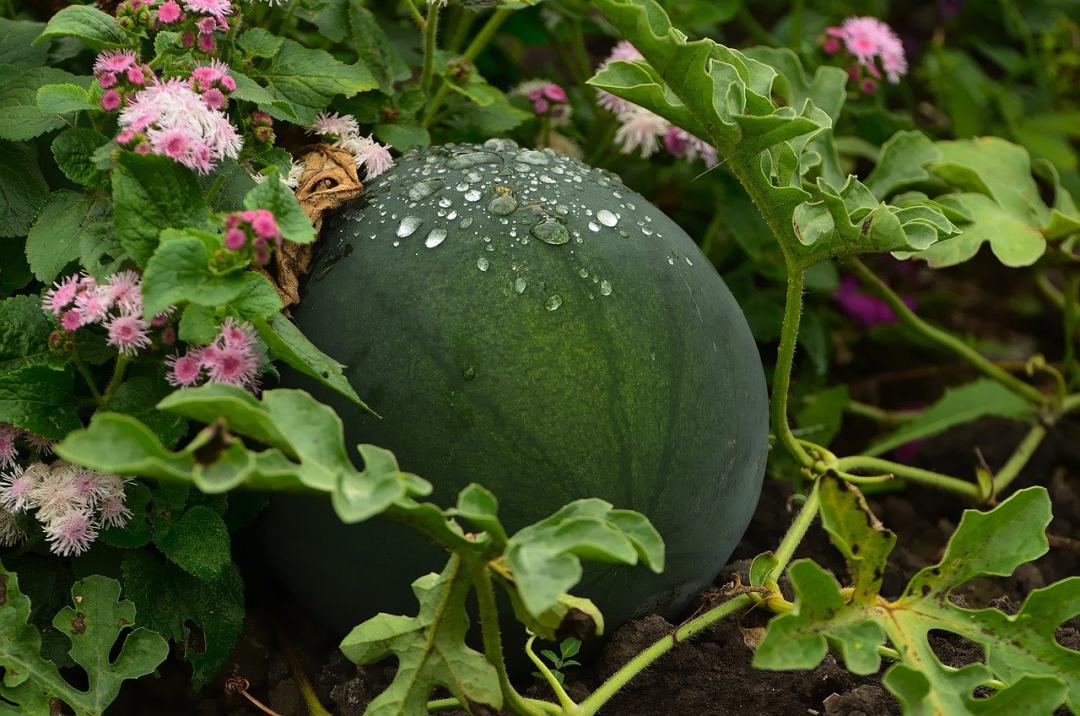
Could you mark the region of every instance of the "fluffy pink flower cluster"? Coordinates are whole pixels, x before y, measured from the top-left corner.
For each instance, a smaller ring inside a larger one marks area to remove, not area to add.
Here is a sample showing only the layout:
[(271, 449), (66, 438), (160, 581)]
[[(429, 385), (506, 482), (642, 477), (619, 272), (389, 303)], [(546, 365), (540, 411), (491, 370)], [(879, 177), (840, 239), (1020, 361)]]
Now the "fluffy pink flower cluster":
[(103, 527), (123, 527), (132, 515), (125, 503), (124, 480), (120, 477), (57, 461), (52, 464), (38, 462), (25, 469), (16, 466), (0, 474), (0, 507), (11, 516), (35, 511), (35, 517), (42, 526), (53, 553), (63, 556), (79, 555), (88, 549)]
[(257, 141), (268, 145), (274, 143), (275, 135), (273, 128), (273, 120), (271, 116), (265, 112), (255, 111), (250, 116), (249, 124), (252, 134)]
[(908, 65), (903, 44), (889, 25), (874, 17), (849, 17), (839, 26), (827, 28), (821, 45), (827, 54), (836, 54), (843, 50), (855, 60), (848, 68), (850, 79), (859, 83), (860, 90), (867, 94), (875, 92), (883, 72), (890, 83), (895, 84), (908, 72)]
[(100, 101), (102, 109), (109, 112), (118, 110), (122, 105), (124, 99), (154, 79), (154, 74), (147, 64), (140, 65), (134, 52), (127, 50), (107, 50), (98, 54), (93, 69), (95, 79), (104, 91)]
[(18, 443), (22, 442), (34, 449), (40, 454), (46, 454), (52, 452), (52, 443), (44, 438), (25, 430), (16, 427), (8, 423), (0, 422), (0, 469), (10, 469), (14, 467), (19, 456)]
[(210, 54), (217, 50), (216, 31), (229, 31), (228, 16), (235, 12), (230, 0), (167, 0), (159, 5), (157, 11), (158, 22), (181, 32), (181, 42), (186, 47), (195, 47), (203, 53)]
[(569, 119), (571, 108), (567, 94), (564, 88), (547, 80), (531, 80), (521, 84), (512, 91), (512, 95), (523, 96), (531, 103), (534, 114), (540, 117), (547, 117), (557, 122)]
[(354, 117), (335, 113), (321, 112), (316, 119), (306, 130), (310, 133), (334, 139), (333, 146), (344, 149), (353, 155), (357, 168), (363, 168), (367, 179), (375, 178), (389, 169), (395, 164), (390, 152), (390, 146), (381, 144), (370, 135), (362, 136), (359, 131), (359, 125)]
[(257, 374), (264, 358), (263, 351), (254, 338), (254, 330), (251, 325), (228, 318), (224, 322), (218, 335), (210, 345), (189, 349), (186, 353), (173, 355), (166, 361), (169, 368), (167, 379), (170, 384), (177, 387), (191, 387), (203, 381), (224, 383), (239, 386), (254, 391), (258, 388)]
[(235, 252), (250, 248), (255, 262), (262, 266), (269, 263), (272, 245), (280, 248), (282, 236), (272, 211), (263, 209), (234, 212), (225, 217), (224, 242), (227, 250)]
[(143, 307), (141, 277), (132, 270), (114, 273), (102, 285), (86, 274), (73, 274), (56, 282), (45, 294), (41, 307), (58, 318), (61, 326), (65, 331), (72, 332), (86, 326), (101, 324), (107, 332), (107, 342), (118, 350), (122, 355), (131, 356), (151, 346), (150, 326), (167, 329), (162, 334), (162, 342), (168, 344), (176, 338), (167, 323), (167, 314), (158, 315), (149, 323), (142, 318)]
[(189, 83), (193, 90), (200, 94), (207, 107), (214, 110), (223, 110), (226, 104), (226, 98), (228, 94), (236, 90), (236, 82), (229, 73), (229, 66), (219, 60), (214, 59), (207, 64), (196, 66), (190, 76)]
[[(689, 161), (700, 159), (710, 168), (718, 161), (715, 148), (699, 138), (674, 125), (664, 118), (642, 107), (603, 90), (597, 90), (597, 101), (600, 106), (615, 114), (620, 125), (614, 139), (624, 154), (639, 152), (642, 157), (648, 158), (664, 147), (673, 156), (685, 158)], [(635, 61), (644, 58), (630, 42), (620, 41), (601, 65), (600, 70), (615, 61)]]
[[(237, 158), (244, 142), (223, 111), (209, 107), (204, 95), (197, 94), (189, 82), (178, 77), (162, 81), (157, 80), (137, 93), (119, 116), (120, 132), (116, 138), (118, 143), (132, 147), (137, 152), (164, 155), (203, 174), (209, 173), (217, 162), (225, 158)], [(214, 89), (224, 81), (219, 77), (209, 89)], [(211, 63), (212, 72), (220, 72), (219, 67)]]

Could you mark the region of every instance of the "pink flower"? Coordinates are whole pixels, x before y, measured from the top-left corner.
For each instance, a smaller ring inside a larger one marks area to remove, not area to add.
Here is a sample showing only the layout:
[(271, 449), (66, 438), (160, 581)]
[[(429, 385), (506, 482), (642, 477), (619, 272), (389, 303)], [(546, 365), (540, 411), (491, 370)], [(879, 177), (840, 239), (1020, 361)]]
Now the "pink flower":
[(113, 497), (109, 497), (102, 501), (100, 508), (100, 517), (103, 526), (113, 528), (120, 528), (125, 526), (132, 516), (131, 512), (126, 506), (122, 498)]
[(307, 133), (321, 135), (331, 135), (341, 138), (357, 137), (359, 133), (359, 126), (357, 121), (352, 115), (340, 115), (336, 113), (329, 113), (324, 111), (319, 113), (314, 122), (306, 128)]
[(71, 309), (64, 312), (60, 319), (61, 326), (65, 331), (72, 332), (82, 326), (82, 319), (78, 310)]
[(98, 54), (93, 69), (95, 75), (106, 72), (117, 73), (122, 73), (137, 62), (134, 52), (130, 50), (107, 50)]
[(364, 167), (367, 179), (373, 179), (388, 170), (394, 165), (394, 161), (390, 153), (388, 145), (383, 145), (376, 141), (370, 135), (366, 137), (357, 136), (338, 141), (334, 146), (343, 148), (351, 153), (358, 168)]
[(174, 355), (166, 359), (166, 364), (169, 369), (166, 380), (175, 387), (189, 387), (195, 385), (201, 377), (201, 366), (198, 354), (189, 353), (182, 356)]
[(116, 74), (111, 72), (105, 72), (98, 76), (98, 84), (104, 89), (115, 87), (117, 80)]
[(224, 241), (226, 248), (232, 251), (237, 251), (244, 247), (247, 242), (247, 235), (243, 230), (236, 228), (231, 228), (226, 231), (224, 237)]
[(199, 34), (197, 38), (197, 46), (200, 51), (209, 54), (215, 52), (217, 48), (216, 41), (212, 34)]
[(148, 151), (168, 156), (178, 162), (201, 173), (209, 173), (215, 163), (224, 158), (236, 158), (242, 146), (242, 139), (226, 115), (207, 106), (201, 97), (181, 78), (172, 78), (164, 81), (156, 80), (135, 95), (132, 102), (120, 113), (119, 121), (121, 129), (146, 134), (149, 141)]
[(182, 12), (180, 6), (173, 0), (167, 0), (158, 7), (158, 20), (164, 24), (171, 24), (181, 20)]
[(37, 484), (38, 474), (36, 470), (24, 470), (16, 465), (9, 471), (0, 473), (0, 505), (13, 512), (22, 512), (30, 506), (32, 501), (31, 495)]
[(273, 215), (270, 211), (264, 209), (257, 211), (255, 216), (251, 220), (251, 225), (256, 234), (265, 239), (276, 239), (280, 237), (280, 231)]
[(211, 88), (203, 93), (203, 99), (207, 106), (212, 109), (217, 110), (223, 109), (226, 103), (226, 99), (223, 93), (218, 88)]
[[(896, 84), (909, 70), (902, 42), (889, 25), (874, 17), (864, 16), (847, 18), (840, 27), (828, 27), (821, 45), (828, 54), (834, 54), (839, 51), (839, 41), (843, 41), (843, 46), (856, 62), (875, 78), (879, 78), (881, 73), (876, 62), (880, 59), (881, 67), (890, 83)], [(863, 88), (863, 92), (876, 90), (876, 84), (871, 88)], [(854, 79), (859, 79), (857, 70)]]
[[(843, 278), (834, 294), (834, 298), (841, 310), (866, 327), (895, 323), (897, 319), (895, 314), (890, 306), (880, 299), (862, 291), (856, 278), (850, 276)], [(904, 297), (904, 302), (914, 310), (915, 304), (914, 298)]]
[(108, 344), (116, 347), (121, 354), (129, 356), (135, 355), (139, 350), (150, 347), (151, 343), (149, 336), (149, 327), (145, 321), (136, 314), (125, 314), (114, 318), (105, 324), (108, 334)]
[(129, 313), (142, 313), (142, 296), (141, 277), (135, 271), (125, 270), (110, 275), (107, 279), (104, 289), (110, 303), (119, 307), (122, 312)]
[(233, 12), (233, 9), (230, 0), (182, 0), (185, 9), (190, 12), (202, 15), (207, 15), (217, 18), (223, 18)]
[(618, 114), (619, 127), (614, 138), (615, 142), (620, 145), (622, 153), (629, 154), (639, 151), (643, 158), (647, 158), (658, 150), (660, 138), (666, 134), (670, 125), (665, 119), (648, 110), (635, 105), (633, 109)]
[(204, 348), (200, 354), (200, 364), (207, 372), (210, 381), (252, 388), (256, 385), (256, 373), (259, 366), (259, 357), (243, 347), (232, 346), (216, 343)]
[(126, 77), (129, 82), (136, 85), (141, 85), (145, 83), (146, 79), (145, 75), (142, 69), (136, 65), (134, 65), (126, 70)]
[(221, 344), (227, 347), (248, 351), (253, 350), (254, 344), (250, 324), (243, 324), (238, 322), (229, 316), (222, 324), (218, 339)]
[(65, 308), (72, 304), (78, 290), (79, 276), (74, 274), (54, 283), (52, 288), (46, 292), (43, 302), (42, 307), (56, 316), (60, 316)]
[(50, 545), (51, 551), (61, 556), (77, 556), (88, 550), (90, 546), (97, 537), (98, 529), (89, 510), (72, 510), (45, 525), (45, 536)]
[(544, 96), (550, 101), (560, 103), (566, 103), (568, 99), (566, 92), (561, 86), (551, 83), (544, 86), (543, 91)]
[[(626, 61), (630, 62), (645, 59), (634, 45), (627, 41), (621, 41), (613, 49), (610, 55), (600, 65), (598, 69), (603, 69), (613, 62), (620, 61)], [(597, 102), (603, 108), (617, 115), (636, 106), (632, 103), (606, 91), (597, 89)]]
[(10, 469), (15, 467), (18, 453), (15, 442), (21, 431), (10, 424), (4, 423), (0, 423), (0, 469)]
[(119, 109), (121, 102), (121, 97), (118, 91), (114, 89), (109, 89), (101, 96), (101, 106), (103, 110), (110, 112)]
[(75, 304), (81, 325), (88, 325), (101, 322), (105, 317), (111, 305), (106, 292), (96, 288), (81, 291), (76, 297)]

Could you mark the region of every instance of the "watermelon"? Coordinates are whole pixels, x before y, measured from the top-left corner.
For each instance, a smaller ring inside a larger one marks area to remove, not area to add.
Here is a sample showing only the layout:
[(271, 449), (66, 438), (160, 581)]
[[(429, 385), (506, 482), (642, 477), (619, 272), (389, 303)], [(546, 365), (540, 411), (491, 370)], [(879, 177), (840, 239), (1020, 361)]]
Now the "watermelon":
[[(574, 498), (595, 497), (647, 514), (667, 543), (666, 571), (589, 564), (577, 594), (594, 599), (611, 627), (636, 614), (654, 611), (670, 614), (682, 608), (715, 578), (747, 526), (759, 496), (767, 454), (767, 396), (761, 361), (745, 318), (715, 268), (680, 227), (612, 174), (547, 150), (522, 149), (500, 138), (481, 145), (450, 145), (410, 152), (368, 186), (363, 197), (325, 221), (316, 260), (293, 317), (313, 343), (348, 367), (347, 376), (378, 417), (299, 375), (284, 374), (283, 384), (305, 388), (337, 410), (345, 424), (347, 444), (371, 443), (393, 450), (403, 468), (433, 482), (435, 503), (451, 506), (459, 490), (473, 481), (495, 492), (503, 521), (511, 532), (543, 518)], [(301, 601), (328, 624), (341, 631), (380, 611), (403, 614), (414, 607), (409, 585), (417, 576), (439, 569), (447, 556), (408, 529), (381, 518), (357, 525), (341, 525), (325, 500), (282, 496), (267, 511), (264, 535), (273, 563)]]

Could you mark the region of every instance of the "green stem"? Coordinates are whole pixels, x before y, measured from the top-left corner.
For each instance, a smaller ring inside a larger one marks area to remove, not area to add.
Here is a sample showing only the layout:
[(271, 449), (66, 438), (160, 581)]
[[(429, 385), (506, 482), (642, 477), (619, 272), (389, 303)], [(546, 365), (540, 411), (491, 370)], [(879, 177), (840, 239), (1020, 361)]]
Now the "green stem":
[(852, 414), (867, 418), (882, 425), (895, 426), (908, 422), (918, 415), (919, 411), (889, 411), (879, 407), (852, 400), (847, 403), (845, 410)]
[(318, 698), (299, 656), (288, 637), (282, 624), (278, 624), (278, 630), (281, 643), (288, 666), (294, 681), (306, 705), (309, 716), (331, 716), (330, 712), (324, 707)]
[(1041, 423), (1034, 424), (1027, 434), (1000, 470), (995, 473), (993, 480), (993, 496), (1001, 494), (1010, 483), (1016, 478), (1038, 448), (1047, 434), (1047, 427)]
[(106, 407), (109, 403), (122, 382), (127, 367), (130, 361), (128, 357), (122, 355), (118, 357), (114, 371), (109, 383), (99, 401), (100, 406)]
[(674, 632), (660, 639), (633, 658), (616, 672), (579, 705), (580, 716), (593, 716), (602, 707), (615, 696), (618, 691), (642, 671), (678, 644), (687, 640), (722, 619), (752, 605), (754, 601), (749, 594), (742, 594), (727, 601), (678, 627)]
[(701, 249), (703, 254), (711, 260), (711, 253), (717, 239), (725, 225), (726, 213), (721, 210), (716, 210), (704, 233), (701, 243)]
[(1065, 302), (1062, 292), (1057, 288), (1043, 271), (1037, 271), (1035, 278), (1036, 286), (1046, 299), (1060, 310), (1063, 310)]
[(1075, 387), (1080, 377), (1080, 364), (1077, 359), (1076, 350), (1076, 333), (1080, 315), (1078, 315), (1078, 292), (1080, 292), (1080, 272), (1074, 271), (1067, 271), (1063, 285), (1064, 341), (1065, 345), (1064, 356), (1064, 371), (1069, 388)]
[(472, 570), (474, 586), (476, 593), (481, 626), (481, 634), (485, 655), (497, 672), (506, 707), (523, 716), (542, 716), (546, 714), (558, 714), (562, 711), (553, 704), (533, 699), (529, 699), (519, 694), (510, 682), (506, 670), (500, 631), (498, 612), (490, 571), (486, 565), (480, 565)]
[(437, 49), (437, 42), (440, 6), (439, 1), (428, 4), (428, 11), (424, 29), (424, 60), (420, 83), (420, 87), (426, 97), (430, 94), (434, 70), (435, 53)]
[(452, 52), (458, 52), (464, 44), (477, 17), (477, 12), (467, 11), (461, 14), (454, 25), (454, 29), (450, 40), (447, 44), (447, 49)]
[(83, 360), (76, 355), (73, 357), (72, 362), (84, 380), (96, 402), (100, 402), (102, 397), (91, 372)]
[[(510, 9), (502, 8), (492, 13), (462, 54), (466, 60), (473, 62), (486, 47), (500, 27), (514, 11)], [(447, 83), (443, 82), (428, 105), (423, 122), (424, 128), (430, 128), (433, 124), (439, 110), (451, 91)], [(425, 67), (426, 69), (427, 54), (425, 54)]]
[(800, 511), (774, 553), (777, 563), (772, 571), (771, 578), (778, 580), (793, 557), (795, 551), (819, 512), (820, 500), (818, 487), (819, 483), (815, 481)]
[(457, 709), (461, 707), (461, 702), (454, 698), (448, 698), (444, 699), (440, 699), (427, 702), (427, 711), (430, 713)]
[(794, 269), (789, 271), (784, 313), (772, 387), (771, 404), (771, 419), (773, 432), (791, 455), (795, 459), (803, 466), (809, 466), (813, 463), (812, 459), (791, 431), (787, 416), (788, 397), (802, 309), (804, 275), (802, 270)]
[(578, 714), (578, 706), (568, 695), (562, 685), (543, 661), (533, 652), (532, 645), (537, 637), (532, 636), (526, 641), (525, 652), (554, 693), (561, 706), (564, 714)]
[(928, 486), (956, 493), (977, 501), (984, 497), (976, 484), (946, 475), (873, 457), (857, 455), (841, 458), (830, 467), (842, 472), (868, 471), (880, 474), (891, 474), (897, 477)]
[(405, 3), (411, 15), (421, 30), (425, 29), (427, 23), (423, 15), (419, 11), (414, 1), (415, 0), (404, 0)]
[(915, 314), (899, 296), (882, 280), (858, 259), (850, 258), (848, 264), (870, 288), (874, 290), (892, 309), (902, 324), (915, 331), (941, 348), (960, 357), (979, 371), (1037, 406), (1043, 406), (1050, 402), (1051, 398), (1029, 384), (1015, 377), (989, 360), (958, 338), (928, 323)]

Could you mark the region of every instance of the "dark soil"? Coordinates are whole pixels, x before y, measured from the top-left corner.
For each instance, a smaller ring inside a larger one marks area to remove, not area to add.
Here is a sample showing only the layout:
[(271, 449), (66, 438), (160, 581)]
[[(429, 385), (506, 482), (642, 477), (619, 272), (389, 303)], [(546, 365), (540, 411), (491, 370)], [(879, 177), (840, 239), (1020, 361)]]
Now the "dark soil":
[[(752, 644), (770, 615), (758, 610), (722, 622), (690, 643), (681, 644), (622, 691), (601, 713), (623, 716), (790, 714), (873, 715), (899, 714), (898, 704), (880, 685), (880, 675), (858, 677), (848, 673), (831, 653), (815, 670), (800, 672), (767, 672), (751, 669)], [(164, 716), (255, 716), (261, 712), (241, 695), (224, 693), (227, 676), (241, 676), (250, 684), (247, 691), (282, 716), (304, 716), (307, 712), (286, 660), (286, 642), (302, 662), (322, 703), (336, 716), (358, 716), (393, 676), (393, 664), (360, 669), (346, 660), (335, 648), (340, 636), (326, 632), (286, 603), (273, 610), (253, 605), (241, 640), (218, 681), (198, 695), (189, 692), (185, 667), (173, 661), (163, 667), (160, 679), (130, 686), (110, 713)], [(900, 535), (885, 577), (884, 593), (896, 596), (915, 572), (939, 558), (964, 506), (949, 495), (910, 487), (904, 491), (870, 496), (871, 507), (884, 523)], [(1080, 425), (1065, 424), (1041, 448), (1015, 485), (1040, 484), (1050, 489), (1056, 517), (1048, 533), (1061, 538), (1080, 538), (1080, 488), (1073, 477), (1080, 462), (1076, 436)], [(1000, 465), (1022, 435), (1023, 427), (1003, 420), (983, 420), (920, 446), (919, 464), (962, 476), (971, 470), (973, 450), (978, 446), (989, 465)], [(1080, 572), (1080, 554), (1061, 543), (1044, 557), (1017, 570), (1009, 579), (979, 579), (959, 590), (956, 599), (971, 607), (992, 606), (1013, 612), (1029, 591)], [(573, 697), (581, 698), (634, 654), (675, 628), (661, 617), (654, 615), (622, 625), (585, 666), (568, 670), (568, 687)], [(744, 583), (750, 558), (777, 545), (793, 516), (789, 500), (791, 491), (783, 481), (768, 480), (754, 520), (716, 585), (724, 585), (740, 574)], [(979, 646), (947, 633), (933, 633), (931, 643), (944, 662), (956, 667), (984, 658)], [(795, 557), (809, 557), (842, 576), (844, 564), (819, 527), (813, 527)], [(1080, 650), (1080, 623), (1076, 620), (1059, 629), (1058, 642)], [(520, 684), (531, 696), (550, 696), (543, 685)], [(274, 585), (249, 585), (249, 594), (256, 600)]]

